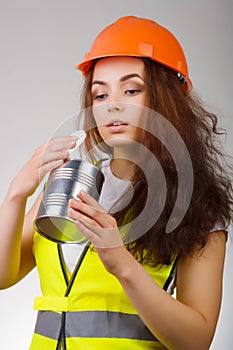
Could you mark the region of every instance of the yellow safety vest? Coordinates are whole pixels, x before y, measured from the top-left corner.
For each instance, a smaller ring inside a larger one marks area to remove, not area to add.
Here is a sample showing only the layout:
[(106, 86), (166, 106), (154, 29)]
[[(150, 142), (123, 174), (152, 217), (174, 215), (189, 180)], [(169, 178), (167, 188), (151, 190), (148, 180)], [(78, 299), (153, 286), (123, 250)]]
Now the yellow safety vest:
[[(107, 272), (94, 249), (90, 247), (85, 248), (72, 275), (68, 273), (64, 262), (60, 245), (46, 239), (36, 233), (34, 239), (34, 252), (40, 278), (41, 289), (43, 296), (36, 297), (34, 307), (38, 311), (38, 315), (30, 350), (131, 350), (165, 349), (146, 327), (131, 304), (120, 283), (114, 276)], [(175, 270), (175, 263), (157, 268), (143, 266), (161, 288), (167, 285)]]

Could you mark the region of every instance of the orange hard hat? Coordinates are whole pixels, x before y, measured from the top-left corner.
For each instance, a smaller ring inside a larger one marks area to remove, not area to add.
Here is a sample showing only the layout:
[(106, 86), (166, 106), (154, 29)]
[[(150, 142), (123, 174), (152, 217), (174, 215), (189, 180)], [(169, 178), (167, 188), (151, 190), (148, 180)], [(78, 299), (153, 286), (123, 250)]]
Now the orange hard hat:
[(93, 44), (90, 51), (85, 56), (83, 61), (75, 67), (79, 69), (85, 77), (91, 66), (91, 62), (96, 59), (112, 56), (125, 56), (148, 57), (170, 68), (176, 72), (179, 80), (185, 84), (188, 91), (192, 90), (192, 84), (188, 74), (188, 69), (186, 59), (182, 48), (178, 41), (172, 33), (165, 28), (154, 21), (147, 19), (134, 16), (126, 16), (119, 19), (100, 32)]

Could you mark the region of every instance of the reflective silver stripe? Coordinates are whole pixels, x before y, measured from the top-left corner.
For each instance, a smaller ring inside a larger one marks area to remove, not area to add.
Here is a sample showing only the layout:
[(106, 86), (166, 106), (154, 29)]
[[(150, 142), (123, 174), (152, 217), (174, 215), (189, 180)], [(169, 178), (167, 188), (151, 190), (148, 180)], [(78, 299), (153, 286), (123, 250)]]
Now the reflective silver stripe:
[[(66, 338), (76, 337), (91, 338), (121, 338), (142, 340), (151, 341), (158, 341), (147, 328), (138, 315), (104, 311), (87, 311), (83, 312), (66, 312), (66, 321), (65, 332)], [(61, 314), (49, 311), (39, 311), (34, 333), (56, 340), (58, 339), (61, 325)]]
[(55, 340), (58, 340), (59, 335), (61, 326), (61, 314), (49, 311), (39, 311), (38, 314), (34, 332), (36, 333)]

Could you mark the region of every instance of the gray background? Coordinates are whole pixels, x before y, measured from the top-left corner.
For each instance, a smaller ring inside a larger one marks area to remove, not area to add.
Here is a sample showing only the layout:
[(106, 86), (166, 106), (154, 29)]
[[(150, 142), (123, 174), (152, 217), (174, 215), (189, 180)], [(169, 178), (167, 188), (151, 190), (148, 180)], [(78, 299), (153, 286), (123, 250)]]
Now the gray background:
[[(63, 121), (79, 110), (79, 96), (82, 83), (82, 75), (73, 68), (81, 60), (95, 36), (102, 28), (121, 16), (126, 15), (144, 16), (155, 20), (169, 29), (177, 36), (183, 46), (188, 59), (190, 74), (195, 88), (209, 107), (221, 115), (219, 124), (228, 130), (228, 137), (225, 143), (226, 150), (232, 154), (232, 133), (233, 129), (232, 114), (232, 40), (233, 26), (232, 22), (233, 6), (232, 0), (199, 0), (195, 1), (181, 0), (131, 0), (117, 1), (101, 0), (97, 1), (59, 0), (19, 0), (0, 1), (0, 114), (1, 118), (0, 141), (0, 148), (2, 164), (0, 174), (0, 201), (3, 199), (10, 181), (37, 146), (45, 141)], [(0, 293), (0, 348), (8, 350), (24, 350), (28, 348), (33, 330), (36, 312), (32, 310), (34, 296), (40, 294), (37, 274), (35, 270), (16, 286)], [(211, 350), (232, 350), (233, 333), (232, 328), (233, 307), (232, 302), (233, 289), (232, 274), (233, 270), (232, 257), (233, 252), (231, 240), (229, 238), (224, 279), (224, 293), (222, 309), (216, 335)], [(1, 229), (0, 234), (5, 234)]]

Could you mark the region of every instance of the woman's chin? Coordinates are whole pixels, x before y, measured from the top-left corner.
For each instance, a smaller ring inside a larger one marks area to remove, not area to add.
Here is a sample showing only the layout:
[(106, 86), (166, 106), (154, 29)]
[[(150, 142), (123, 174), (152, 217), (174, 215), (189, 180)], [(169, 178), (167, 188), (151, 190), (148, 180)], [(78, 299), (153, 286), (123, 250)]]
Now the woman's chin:
[(133, 145), (135, 145), (135, 141), (131, 139), (127, 139), (122, 137), (113, 137), (105, 141), (105, 143), (109, 146), (113, 148), (126, 147)]

